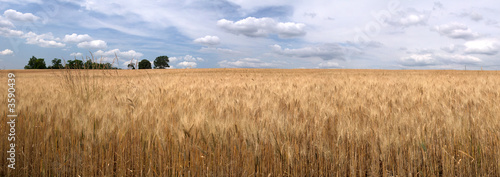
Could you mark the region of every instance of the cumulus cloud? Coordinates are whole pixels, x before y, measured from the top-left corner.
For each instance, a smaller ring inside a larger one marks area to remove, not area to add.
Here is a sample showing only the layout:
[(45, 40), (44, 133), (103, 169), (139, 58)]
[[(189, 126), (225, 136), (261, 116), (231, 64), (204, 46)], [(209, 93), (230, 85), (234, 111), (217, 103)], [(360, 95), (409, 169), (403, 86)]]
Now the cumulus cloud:
[(0, 28), (6, 27), (4, 28), (10, 28), (14, 27), (14, 24), (10, 21), (6, 19), (5, 18), (0, 16)]
[(184, 61), (177, 64), (178, 69), (179, 68), (188, 68), (186, 67), (192, 68), (196, 68), (197, 64), (196, 62), (192, 62)]
[(320, 58), (324, 60), (330, 60), (334, 59), (339, 60), (345, 60), (345, 49), (339, 45), (337, 44), (324, 44), (316, 46), (311, 46), (302, 48), (294, 49), (290, 49), (288, 48), (282, 49), (282, 47), (276, 44), (272, 46), (271, 47), (276, 54), (278, 54), (291, 57), (295, 57), (306, 58), (315, 57)]
[(220, 40), (219, 37), (215, 36), (211, 36), (207, 35), (207, 36), (195, 39), (194, 42), (197, 43), (204, 45), (206, 45), (211, 46), (220, 44)]
[(471, 54), (476, 54), (493, 55), (497, 54), (500, 49), (500, 43), (498, 40), (494, 39), (480, 39), (482, 40), (469, 41), (464, 44), (465, 48), (465, 52)]
[(194, 57), (190, 55), (186, 55), (185, 57), (184, 55), (184, 60), (187, 61), (204, 61), (204, 59), (200, 57)]
[(3, 15), (7, 18), (11, 20), (19, 21), (32, 22), (33, 22), (39, 19), (40, 18), (36, 16), (31, 13), (26, 13), (16, 12), (18, 11), (11, 9), (5, 10)]
[(454, 23), (445, 24), (437, 26), (431, 29), (439, 33), (440, 35), (455, 39), (466, 39), (464, 40), (473, 39), (479, 37), (479, 34), (475, 32), (471, 32), (473, 31), (466, 25), (459, 23), (454, 22)]
[(282, 22), (278, 22), (273, 19), (265, 17), (263, 18), (248, 17), (248, 18), (243, 19), (236, 22), (224, 19), (219, 20), (216, 24), (220, 27), (231, 33), (239, 35), (244, 35), (250, 37), (265, 37), (271, 34), (277, 34), (281, 38), (289, 38), (303, 36), (306, 34), (305, 29), (305, 24), (300, 23), (288, 22), (284, 23)]
[(24, 33), (24, 32), (18, 30), (14, 30), (7, 28), (0, 27), (0, 36), (11, 37), (22, 37)]
[(83, 56), (83, 54), (78, 52), (74, 52), (76, 53), (71, 53), (70, 56), (79, 57)]
[(134, 50), (125, 51), (123, 52), (118, 49), (114, 49), (106, 51), (100, 50), (99, 50), (94, 53), (95, 56), (99, 56), (115, 58), (115, 54), (121, 59), (128, 60), (141, 58), (143, 55), (142, 53), (134, 51)]
[(401, 58), (400, 63), (405, 66), (423, 66), (436, 65), (437, 63), (437, 62), (432, 56), (432, 54), (413, 54), (413, 55), (406, 57)]
[(275, 31), (281, 38), (291, 38), (300, 36), (304, 36), (306, 33), (304, 27), (305, 29), (305, 24), (300, 23), (296, 23), (290, 22), (283, 23), (279, 22), (281, 23), (277, 23)]
[(338, 63), (331, 61), (326, 61), (328, 62), (323, 62), (318, 65), (319, 68), (341, 68), (341, 67)]
[(400, 11), (396, 14), (390, 18), (386, 19), (386, 22), (391, 25), (395, 26), (406, 27), (422, 25), (426, 25), (429, 18), (429, 13), (427, 12), (420, 12), (414, 9), (410, 8), (405, 10)]
[(186, 56), (176, 57), (170, 57), (169, 60), (171, 62), (186, 61), (193, 61), (191, 62), (200, 61), (204, 61), (204, 59), (200, 57), (194, 57), (190, 55), (184, 55)]
[(9, 55), (13, 54), (13, 51), (9, 49), (4, 49), (6, 50), (0, 51), (0, 55)]
[(193, 68), (197, 67), (197, 62), (200, 62), (205, 61), (203, 58), (199, 57), (194, 57), (190, 55), (184, 55), (186, 56), (174, 57), (170, 57), (169, 60), (172, 63), (176, 63), (177, 68), (186, 68), (188, 67)]
[(91, 41), (87, 41), (81, 42), (77, 44), (78, 48), (93, 49), (102, 49), (107, 48), (107, 43), (105, 41), (101, 40), (93, 40)]
[(481, 62), (482, 60), (476, 57), (468, 55), (460, 55), (456, 54), (452, 55), (440, 54), (413, 54), (413, 55), (406, 57), (401, 58), (400, 63), (401, 65), (406, 66), (429, 66), (438, 65), (459, 64), (476, 64)]
[(434, 57), (446, 64), (476, 64), (482, 61), (482, 60), (476, 57), (468, 55), (457, 55), (459, 54), (452, 55), (448, 55), (438, 54)]
[(26, 44), (32, 44), (37, 45), (41, 47), (52, 48), (56, 48), (65, 47), (66, 45), (62, 43), (55, 41), (60, 39), (56, 38), (55, 39), (51, 33), (47, 33), (39, 35), (33, 32), (30, 32), (26, 34), (22, 37), (26, 38)]
[(225, 60), (218, 62), (219, 66), (225, 68), (271, 68), (279, 66), (275, 63), (265, 62), (255, 58), (243, 58), (245, 59), (240, 59), (235, 61), (231, 61)]
[(128, 61), (124, 61), (122, 64), (122, 65), (127, 67), (127, 69), (131, 69), (132, 68), (127, 66), (130, 64), (134, 64), (132, 65), (137, 66), (139, 61), (137, 60), (126, 60)]
[(63, 40), (64, 42), (75, 43), (80, 43), (86, 41), (90, 41), (93, 39), (87, 34), (79, 35), (75, 33), (74, 33), (70, 35), (65, 35), (64, 39)]
[(169, 57), (169, 62), (176, 62), (180, 61), (180, 58), (174, 57)]

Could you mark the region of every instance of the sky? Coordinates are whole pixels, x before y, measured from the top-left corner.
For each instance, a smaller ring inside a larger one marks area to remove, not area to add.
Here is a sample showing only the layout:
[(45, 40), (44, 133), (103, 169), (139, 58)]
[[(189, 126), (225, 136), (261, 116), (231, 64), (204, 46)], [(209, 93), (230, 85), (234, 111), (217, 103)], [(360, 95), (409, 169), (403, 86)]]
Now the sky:
[(89, 0), (0, 0), (0, 69), (23, 69), (31, 56), (44, 59), (49, 67), (53, 58), (68, 60), (93, 58), (100, 62), (109, 62), (120, 68), (126, 68), (129, 63), (147, 59), (152, 62), (157, 56), (169, 56), (171, 68), (333, 68), (358, 69), (466, 69), (500, 70), (500, 20), (500, 2), (491, 0), (461, 1), (442, 0), (438, 1), (392, 0), (309, 0), (305, 1), (285, 0), (194, 0), (173, 1), (153, 0), (132, 1), (128, 0), (109, 0), (105, 1)]

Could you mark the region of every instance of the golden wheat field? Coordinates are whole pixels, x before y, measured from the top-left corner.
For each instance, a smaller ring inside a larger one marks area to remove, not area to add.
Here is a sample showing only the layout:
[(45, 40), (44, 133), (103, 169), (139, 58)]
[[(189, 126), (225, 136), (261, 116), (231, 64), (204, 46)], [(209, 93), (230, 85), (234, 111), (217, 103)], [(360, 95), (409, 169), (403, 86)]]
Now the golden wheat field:
[[(1, 71), (2, 113), (4, 120), (0, 125), (1, 142), (0, 176), (500, 176), (500, 71), (428, 71), (352, 70), (289, 70), (267, 69), (173, 69), (169, 70), (28, 70)], [(6, 138), (9, 130), (7, 122), (7, 75), (10, 71), (16, 74), (16, 105), (18, 116), (16, 126), (16, 170), (6, 169), (9, 144)]]

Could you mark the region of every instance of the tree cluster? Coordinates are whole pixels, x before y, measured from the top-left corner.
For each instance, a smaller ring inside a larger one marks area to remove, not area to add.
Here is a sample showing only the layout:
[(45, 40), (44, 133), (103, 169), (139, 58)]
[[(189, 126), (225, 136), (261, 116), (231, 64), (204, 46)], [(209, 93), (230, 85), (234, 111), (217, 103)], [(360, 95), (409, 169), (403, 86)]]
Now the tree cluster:
[[(158, 56), (154, 61), (155, 69), (163, 69), (171, 67), (168, 64), (169, 60), (168, 56)], [(138, 64), (138, 69), (152, 69), (152, 66), (150, 61), (146, 59), (142, 59)], [(135, 66), (136, 66), (135, 63), (129, 63), (128, 66), (128, 68), (132, 69), (136, 69)]]
[[(94, 62), (90, 60), (84, 61), (76, 59), (74, 60), (69, 60), (63, 65), (61, 59), (54, 58), (52, 61), (52, 65), (47, 67), (45, 62), (43, 58), (37, 58), (34, 56), (32, 56), (27, 64), (23, 69), (118, 69), (115, 67), (113, 67), (111, 63), (100, 63)], [(155, 69), (162, 69), (170, 67), (168, 64), (169, 61), (168, 56), (158, 56), (154, 61)], [(150, 61), (146, 59), (142, 59), (138, 64), (138, 69), (153, 69)], [(135, 69), (135, 63), (129, 63), (128, 67)]]
[(63, 65), (61, 59), (55, 58), (52, 61), (52, 65), (47, 67), (45, 62), (43, 58), (37, 58), (34, 56), (32, 56), (29, 61), (27, 65), (23, 68), (26, 69), (118, 69), (115, 67), (113, 67), (111, 63), (102, 63), (92, 62), (91, 60), (87, 60), (86, 62), (77, 59), (73, 60), (69, 60)]
[(29, 60), (28, 65), (25, 66), (24, 69), (45, 69), (47, 68), (45, 62), (43, 58), (41, 58), (39, 59), (33, 56), (33, 57), (29, 59), (31, 60)]

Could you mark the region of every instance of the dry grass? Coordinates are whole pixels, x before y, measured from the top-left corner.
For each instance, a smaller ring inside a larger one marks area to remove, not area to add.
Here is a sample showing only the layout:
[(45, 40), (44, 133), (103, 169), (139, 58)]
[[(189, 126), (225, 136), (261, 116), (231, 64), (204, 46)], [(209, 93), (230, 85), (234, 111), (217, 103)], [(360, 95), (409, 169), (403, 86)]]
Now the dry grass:
[[(395, 71), (373, 70), (272, 70), (250, 69), (192, 69), (188, 70), (109, 71), (86, 71), (82, 70), (62, 71), (15, 71), (19, 116), (17, 124), (18, 140), (16, 170), (8, 170), (5, 166), (0, 169), (0, 176), (500, 176), (500, 71)], [(7, 92), (6, 71), (2, 71), (2, 103), (1, 112), (6, 118)], [(0, 164), (7, 165), (7, 140), (2, 136)], [(3, 121), (0, 125), (0, 134), (7, 137), (7, 124)]]

